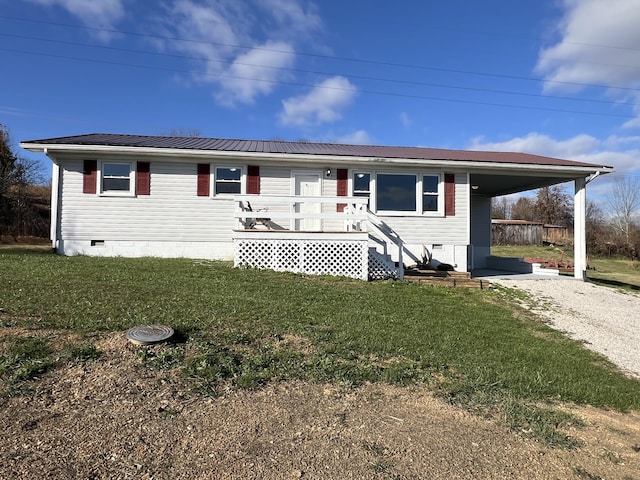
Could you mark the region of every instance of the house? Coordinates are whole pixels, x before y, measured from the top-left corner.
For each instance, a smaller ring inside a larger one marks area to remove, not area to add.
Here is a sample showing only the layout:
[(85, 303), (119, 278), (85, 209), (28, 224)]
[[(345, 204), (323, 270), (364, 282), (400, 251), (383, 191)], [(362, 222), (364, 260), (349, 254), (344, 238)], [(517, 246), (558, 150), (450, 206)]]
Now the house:
[(417, 263), (427, 251), (435, 264), (443, 263), (463, 272), (487, 267), (491, 243), (491, 198), (568, 181), (575, 183), (575, 229), (576, 277), (585, 278), (585, 185), (597, 175), (613, 171), (612, 167), (519, 153), (466, 151), (407, 147), (349, 145), (296, 142), (108, 134), (89, 134), (21, 142), (22, 148), (43, 153), (53, 160), (51, 240), (56, 251), (63, 255), (149, 256), (233, 259), (237, 265), (312, 273), (337, 274), (366, 279), (403, 273), (396, 265)]

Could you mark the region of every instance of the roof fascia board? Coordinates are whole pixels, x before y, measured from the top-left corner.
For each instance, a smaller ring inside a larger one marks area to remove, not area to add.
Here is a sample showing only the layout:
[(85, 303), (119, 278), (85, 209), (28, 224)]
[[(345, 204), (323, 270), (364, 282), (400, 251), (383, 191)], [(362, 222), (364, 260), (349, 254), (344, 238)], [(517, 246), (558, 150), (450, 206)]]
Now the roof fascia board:
[(96, 145), (50, 144), (19, 143), (21, 147), (33, 152), (101, 154), (132, 154), (148, 156), (179, 157), (201, 157), (216, 158), (225, 160), (243, 158), (260, 160), (291, 161), (316, 164), (320, 161), (333, 164), (344, 164), (346, 160), (353, 163), (407, 166), (424, 166), (428, 161), (428, 166), (469, 170), (512, 170), (536, 172), (565, 172), (569, 177), (578, 174), (588, 175), (598, 172), (602, 174), (613, 172), (613, 168), (605, 166), (569, 166), (476, 161), (460, 160), (391, 158), (308, 154), (274, 153), (188, 149)]

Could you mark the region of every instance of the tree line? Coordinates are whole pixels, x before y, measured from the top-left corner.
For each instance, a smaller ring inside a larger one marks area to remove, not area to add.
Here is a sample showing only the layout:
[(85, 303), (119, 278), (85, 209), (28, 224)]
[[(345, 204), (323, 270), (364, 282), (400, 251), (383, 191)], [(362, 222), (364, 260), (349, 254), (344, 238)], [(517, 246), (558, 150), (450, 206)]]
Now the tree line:
[(45, 238), (49, 237), (50, 213), (50, 185), (46, 185), (40, 162), (22, 157), (15, 153), (11, 145), (11, 141), (8, 129), (0, 124), (0, 240), (10, 238), (16, 241), (20, 237), (34, 237)]
[[(586, 210), (586, 230), (587, 250), (590, 255), (622, 255), (634, 260), (640, 259), (640, 183), (634, 176), (617, 177), (602, 202), (587, 201)], [(573, 199), (560, 184), (537, 190), (535, 196), (512, 199), (508, 197), (497, 197), (492, 200), (492, 219), (498, 219), (531, 221), (573, 229)]]

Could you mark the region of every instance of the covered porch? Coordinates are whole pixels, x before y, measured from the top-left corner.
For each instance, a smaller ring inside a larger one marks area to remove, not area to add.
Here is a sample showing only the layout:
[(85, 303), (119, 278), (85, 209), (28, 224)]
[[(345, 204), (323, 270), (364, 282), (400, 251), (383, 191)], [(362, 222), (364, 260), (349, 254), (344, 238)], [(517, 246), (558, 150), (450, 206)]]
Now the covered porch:
[(518, 259), (497, 258), (491, 256), (491, 200), (495, 197), (517, 193), (569, 182), (573, 182), (574, 224), (574, 279), (586, 280), (587, 259), (586, 246), (586, 186), (600, 174), (612, 171), (610, 167), (602, 167), (594, 173), (593, 169), (585, 170), (583, 176), (576, 177), (575, 171), (569, 173), (560, 168), (554, 170), (537, 171), (533, 168), (516, 175), (508, 175), (498, 172), (470, 174), (471, 192), (471, 228), (470, 269), (474, 276), (481, 276), (488, 271), (511, 272), (521, 274), (546, 275), (550, 274)]

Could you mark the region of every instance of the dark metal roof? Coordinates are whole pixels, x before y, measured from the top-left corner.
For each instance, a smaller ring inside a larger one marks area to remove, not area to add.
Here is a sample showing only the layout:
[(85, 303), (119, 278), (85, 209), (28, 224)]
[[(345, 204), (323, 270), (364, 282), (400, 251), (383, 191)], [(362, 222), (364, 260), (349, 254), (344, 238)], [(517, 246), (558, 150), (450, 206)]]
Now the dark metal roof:
[(38, 145), (61, 145), (111, 146), (168, 149), (238, 152), (251, 152), (272, 154), (315, 155), (403, 159), (462, 161), (544, 165), (566, 167), (578, 167), (611, 168), (606, 166), (523, 153), (456, 150), (416, 147), (357, 145), (323, 143), (228, 139), (167, 136), (150, 136), (119, 134), (94, 133), (82, 135), (35, 140), (22, 142), (23, 144)]

